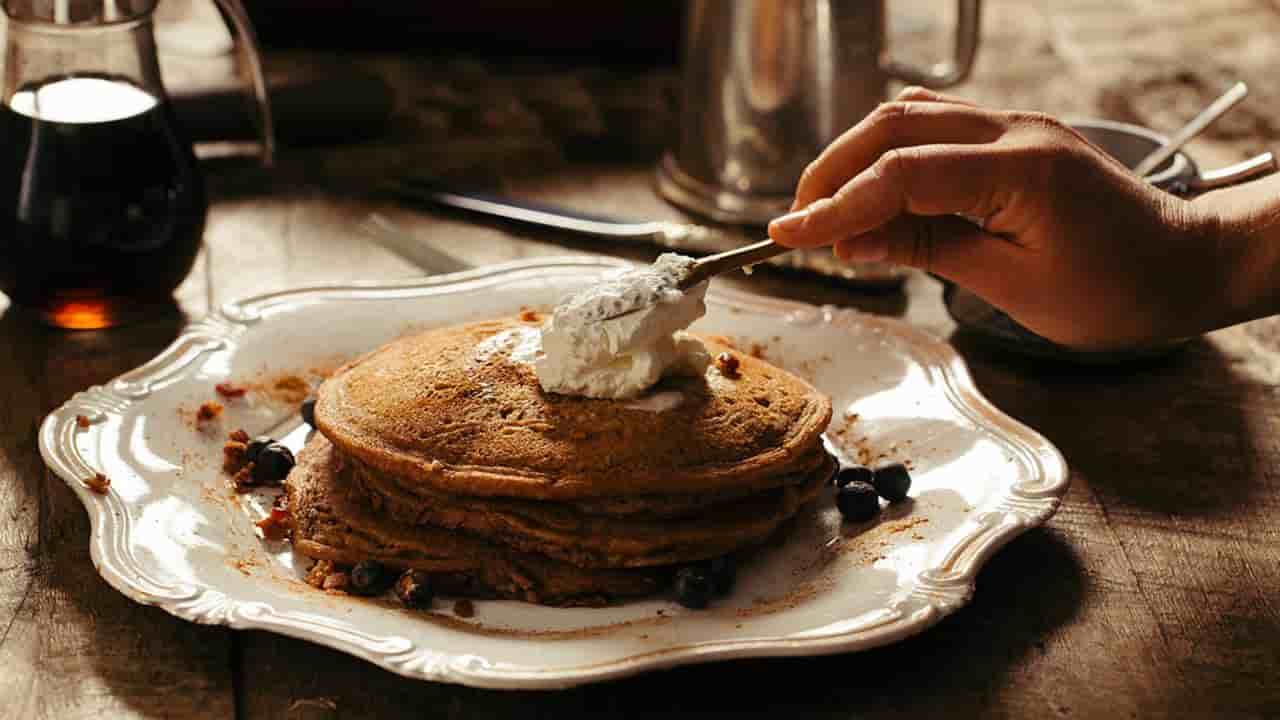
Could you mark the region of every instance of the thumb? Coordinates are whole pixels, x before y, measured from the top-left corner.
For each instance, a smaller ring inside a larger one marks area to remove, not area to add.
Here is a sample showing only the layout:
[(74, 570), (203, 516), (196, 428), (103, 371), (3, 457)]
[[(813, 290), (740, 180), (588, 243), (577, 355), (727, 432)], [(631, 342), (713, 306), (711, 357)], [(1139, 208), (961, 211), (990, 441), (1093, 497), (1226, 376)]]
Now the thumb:
[(1024, 271), (1026, 249), (1004, 238), (986, 231), (975, 223), (955, 215), (933, 216), (902, 215), (868, 233), (840, 239), (833, 249), (839, 258), (853, 262), (883, 260), (933, 273), (966, 287), (996, 303), (1009, 300), (1021, 294), (1017, 285), (1029, 281)]

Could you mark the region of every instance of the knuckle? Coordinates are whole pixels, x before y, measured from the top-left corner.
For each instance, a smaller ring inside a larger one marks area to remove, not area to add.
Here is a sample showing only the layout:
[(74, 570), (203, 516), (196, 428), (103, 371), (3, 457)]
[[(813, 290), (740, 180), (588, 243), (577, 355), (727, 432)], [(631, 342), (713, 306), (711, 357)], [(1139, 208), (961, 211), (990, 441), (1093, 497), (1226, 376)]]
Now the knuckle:
[(890, 138), (895, 136), (901, 123), (911, 113), (911, 104), (907, 102), (892, 101), (879, 104), (868, 119), (868, 126), (885, 134)]
[(901, 90), (897, 97), (898, 100), (927, 100), (936, 97), (935, 93), (921, 86), (915, 85), (909, 85)]
[(812, 187), (817, 183), (820, 173), (819, 167), (819, 162), (816, 160), (807, 165), (803, 170), (797, 184), (797, 189), (800, 190)]
[(873, 175), (879, 180), (891, 183), (901, 181), (904, 177), (906, 170), (906, 166), (910, 161), (915, 152), (913, 148), (895, 148), (887, 151), (880, 156), (871, 167)]
[(1028, 144), (1043, 145), (1060, 145), (1069, 138), (1077, 137), (1076, 132), (1058, 118), (1042, 112), (1014, 111), (1007, 115), (1007, 126), (1014, 137), (1025, 139)]
[(1066, 127), (1057, 117), (1043, 112), (1033, 111), (1012, 111), (1008, 113), (1010, 124), (1021, 127), (1050, 131), (1060, 131)]

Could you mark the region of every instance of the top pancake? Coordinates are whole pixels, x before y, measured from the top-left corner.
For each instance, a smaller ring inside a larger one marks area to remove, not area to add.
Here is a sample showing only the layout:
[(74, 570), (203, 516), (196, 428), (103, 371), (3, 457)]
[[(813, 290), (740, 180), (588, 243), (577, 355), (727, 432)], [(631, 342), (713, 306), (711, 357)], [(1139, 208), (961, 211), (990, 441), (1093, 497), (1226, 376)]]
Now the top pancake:
[[(511, 345), (536, 331), (539, 321), (511, 318), (435, 329), (392, 342), (340, 368), (319, 389), (315, 414), (318, 428), (340, 450), (383, 472), (457, 494), (563, 500), (773, 487), (806, 462), (831, 416), (830, 401), (806, 382), (763, 361), (735, 352), (740, 363), (735, 378), (726, 377), (713, 367), (701, 377), (667, 377), (638, 402), (584, 398), (543, 393), (530, 364), (511, 359)], [(680, 405), (660, 412), (642, 407), (656, 393), (679, 392)], [(719, 342), (702, 337), (712, 355), (731, 349)]]

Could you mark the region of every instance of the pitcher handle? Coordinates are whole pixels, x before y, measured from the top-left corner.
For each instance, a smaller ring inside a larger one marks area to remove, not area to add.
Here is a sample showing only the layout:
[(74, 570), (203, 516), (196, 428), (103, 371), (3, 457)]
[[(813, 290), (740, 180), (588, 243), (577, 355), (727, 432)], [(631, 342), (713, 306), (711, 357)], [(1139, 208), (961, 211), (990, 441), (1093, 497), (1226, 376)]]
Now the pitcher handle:
[(228, 18), (234, 30), (239, 37), (244, 51), (245, 62), (240, 64), (247, 77), (257, 111), (255, 116), (262, 143), (262, 162), (265, 167), (271, 167), (274, 161), (276, 142), (274, 124), (258, 41), (249, 17), (240, 0), (215, 0)]
[(981, 0), (958, 0), (958, 6), (953, 59), (927, 68), (919, 68), (888, 58), (883, 64), (884, 71), (896, 78), (908, 83), (936, 89), (952, 86), (964, 80), (971, 71), (979, 43)]

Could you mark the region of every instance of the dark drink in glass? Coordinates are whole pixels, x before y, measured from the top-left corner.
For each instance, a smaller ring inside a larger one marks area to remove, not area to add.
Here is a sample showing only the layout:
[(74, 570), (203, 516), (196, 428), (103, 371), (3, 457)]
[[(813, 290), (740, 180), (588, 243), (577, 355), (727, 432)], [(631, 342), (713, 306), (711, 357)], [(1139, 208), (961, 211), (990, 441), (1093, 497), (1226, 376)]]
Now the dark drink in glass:
[(33, 309), (52, 325), (69, 328), (100, 328), (118, 324), (149, 305), (164, 303), (189, 272), (199, 251), (207, 207), (205, 190), (190, 146), (176, 129), (170, 105), (128, 80), (100, 74), (50, 78), (21, 86), (0, 112), (0, 289), (17, 305)]

